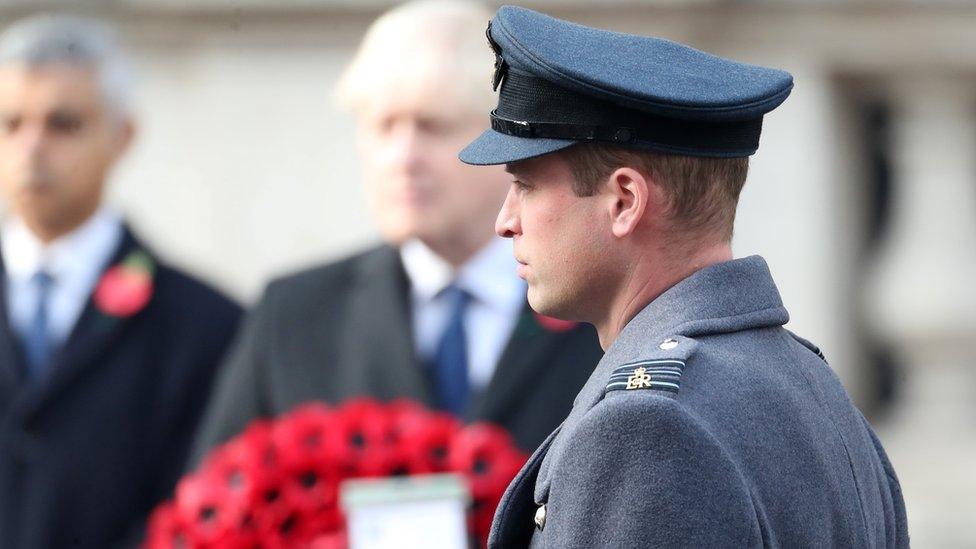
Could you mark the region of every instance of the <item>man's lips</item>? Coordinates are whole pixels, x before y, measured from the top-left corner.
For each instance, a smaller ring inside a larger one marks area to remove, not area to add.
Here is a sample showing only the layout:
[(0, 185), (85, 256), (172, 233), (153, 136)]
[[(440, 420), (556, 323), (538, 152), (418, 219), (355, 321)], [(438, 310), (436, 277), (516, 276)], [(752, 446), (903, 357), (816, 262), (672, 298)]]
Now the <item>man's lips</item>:
[(55, 186), (47, 181), (34, 179), (21, 179), (17, 185), (17, 187), (21, 192), (36, 193), (45, 193), (54, 189)]
[(415, 208), (420, 207), (426, 204), (428, 200), (425, 193), (417, 191), (403, 191), (392, 196), (393, 202), (399, 206), (404, 207), (410, 207)]

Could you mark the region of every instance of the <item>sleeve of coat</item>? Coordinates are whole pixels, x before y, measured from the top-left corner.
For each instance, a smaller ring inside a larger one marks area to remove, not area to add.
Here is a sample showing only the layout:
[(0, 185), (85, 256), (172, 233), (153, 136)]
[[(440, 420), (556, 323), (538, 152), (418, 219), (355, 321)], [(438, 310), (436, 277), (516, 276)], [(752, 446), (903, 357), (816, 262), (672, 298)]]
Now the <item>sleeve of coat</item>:
[(906, 548), (910, 547), (905, 503), (900, 482), (890, 461), (882, 445), (867, 420), (861, 415), (862, 422), (870, 437), (883, 468), (889, 490), (884, 502), (886, 534), (886, 547)]
[(273, 342), (274, 324), (274, 306), (273, 299), (267, 291), (247, 315), (242, 327), (219, 369), (211, 395), (200, 424), (189, 462), (189, 470), (195, 469), (213, 448), (238, 434), (253, 420), (271, 413), (267, 401), (266, 372)]
[(543, 537), (547, 547), (747, 547), (759, 544), (761, 536), (750, 493), (731, 458), (703, 426), (673, 399), (647, 391), (613, 392), (587, 413), (570, 439), (560, 461), (553, 465)]

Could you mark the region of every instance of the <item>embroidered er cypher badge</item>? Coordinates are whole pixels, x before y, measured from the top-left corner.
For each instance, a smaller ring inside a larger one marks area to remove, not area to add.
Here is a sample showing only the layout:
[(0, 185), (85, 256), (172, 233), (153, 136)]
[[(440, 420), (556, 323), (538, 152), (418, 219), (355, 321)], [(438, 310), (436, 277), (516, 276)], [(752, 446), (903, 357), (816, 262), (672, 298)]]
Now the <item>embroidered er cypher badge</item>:
[(638, 390), (643, 389), (658, 390), (677, 393), (680, 387), (680, 381), (685, 362), (677, 359), (658, 359), (639, 361), (623, 365), (614, 370), (606, 387), (606, 391), (623, 390)]

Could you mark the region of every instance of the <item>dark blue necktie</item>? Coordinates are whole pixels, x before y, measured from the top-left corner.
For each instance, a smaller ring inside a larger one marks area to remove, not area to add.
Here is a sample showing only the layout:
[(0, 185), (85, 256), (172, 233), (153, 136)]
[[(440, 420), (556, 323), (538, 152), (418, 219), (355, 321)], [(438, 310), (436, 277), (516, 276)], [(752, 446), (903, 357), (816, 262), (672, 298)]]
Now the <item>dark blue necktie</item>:
[(44, 271), (40, 271), (31, 278), (31, 282), (37, 293), (37, 306), (28, 331), (25, 338), (25, 351), (28, 369), (28, 379), (33, 382), (41, 378), (46, 372), (50, 363), (52, 348), (49, 330), (48, 309), (48, 304), (53, 283), (53, 278)]
[(456, 415), (461, 416), (467, 407), (469, 396), (468, 364), (467, 357), (467, 344), (463, 320), (465, 310), (470, 299), (469, 294), (456, 286), (452, 285), (444, 289), (437, 297), (449, 303), (450, 317), (437, 348), (434, 365), (435, 383), (439, 407)]

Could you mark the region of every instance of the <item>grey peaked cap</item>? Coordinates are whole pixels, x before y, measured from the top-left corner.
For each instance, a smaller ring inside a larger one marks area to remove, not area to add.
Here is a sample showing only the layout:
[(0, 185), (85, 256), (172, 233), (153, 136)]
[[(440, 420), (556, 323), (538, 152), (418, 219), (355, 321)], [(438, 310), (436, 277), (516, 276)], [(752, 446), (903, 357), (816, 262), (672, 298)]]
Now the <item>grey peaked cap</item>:
[(545, 154), (585, 141), (604, 141), (642, 149), (697, 156), (735, 157), (752, 155), (757, 149), (763, 115), (784, 102), (793, 88), (793, 77), (785, 71), (730, 61), (672, 41), (589, 28), (522, 8), (504, 5), (489, 24), (488, 37), (496, 56), (495, 86), (501, 85), (498, 108), (492, 112), (492, 126), (458, 155), (468, 164), (502, 164)]

